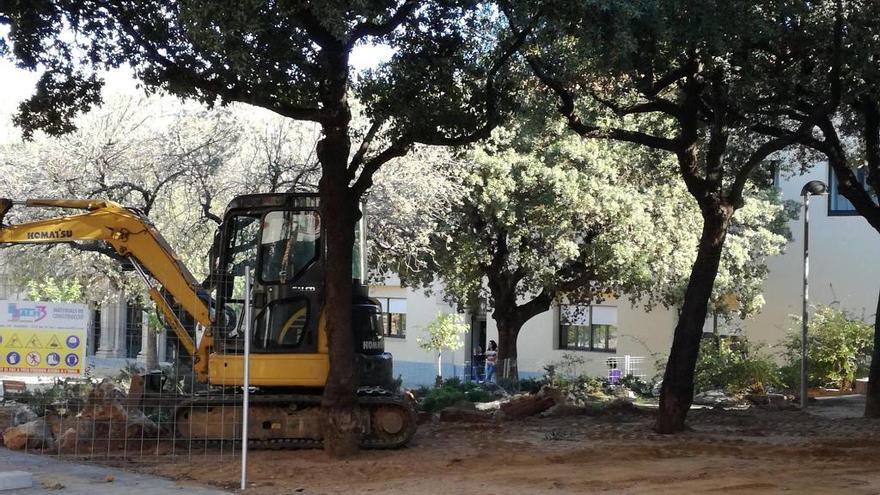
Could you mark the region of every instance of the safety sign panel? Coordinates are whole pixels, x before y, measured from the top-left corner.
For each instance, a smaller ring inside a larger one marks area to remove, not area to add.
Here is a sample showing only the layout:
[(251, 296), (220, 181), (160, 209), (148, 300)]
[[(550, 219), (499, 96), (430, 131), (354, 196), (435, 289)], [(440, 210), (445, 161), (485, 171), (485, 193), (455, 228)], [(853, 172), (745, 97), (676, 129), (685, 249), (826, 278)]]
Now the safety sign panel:
[(83, 304), (18, 301), (0, 301), (0, 374), (52, 375), (83, 376), (85, 369), (84, 363), (87, 331), (90, 322), (90, 313), (87, 306)]

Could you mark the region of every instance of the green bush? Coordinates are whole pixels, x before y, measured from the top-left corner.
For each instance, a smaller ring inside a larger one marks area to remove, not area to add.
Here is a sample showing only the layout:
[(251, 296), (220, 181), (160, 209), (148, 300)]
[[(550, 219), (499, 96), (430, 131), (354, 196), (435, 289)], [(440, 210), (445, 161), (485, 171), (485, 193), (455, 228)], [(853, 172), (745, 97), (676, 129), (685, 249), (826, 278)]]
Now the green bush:
[(653, 397), (653, 384), (645, 381), (631, 374), (622, 378), (619, 383), (623, 387), (633, 392), (640, 397)]
[(762, 347), (749, 343), (746, 339), (734, 340), (723, 339), (719, 342), (712, 338), (702, 340), (695, 372), (695, 389), (698, 393), (708, 390), (721, 389), (731, 393), (765, 393), (768, 388), (781, 386), (782, 382), (779, 368), (773, 360), (763, 352)]
[[(842, 389), (852, 389), (855, 377), (867, 375), (873, 348), (873, 327), (845, 311), (827, 306), (817, 306), (811, 318), (808, 333), (808, 385), (812, 387), (823, 386), (831, 386)], [(788, 386), (795, 387), (799, 386), (800, 378), (799, 372), (802, 341), (801, 336), (801, 319), (796, 319), (796, 324), (783, 343), (783, 354), (786, 364), (782, 369)]]
[(476, 382), (464, 381), (456, 377), (444, 381), (442, 386), (430, 389), (423, 387), (414, 391), (414, 395), (420, 399), (419, 406), (421, 410), (432, 413), (453, 405), (458, 402), (462, 401), (479, 402), (488, 402), (494, 400), (495, 396), (491, 393), (483, 389)]

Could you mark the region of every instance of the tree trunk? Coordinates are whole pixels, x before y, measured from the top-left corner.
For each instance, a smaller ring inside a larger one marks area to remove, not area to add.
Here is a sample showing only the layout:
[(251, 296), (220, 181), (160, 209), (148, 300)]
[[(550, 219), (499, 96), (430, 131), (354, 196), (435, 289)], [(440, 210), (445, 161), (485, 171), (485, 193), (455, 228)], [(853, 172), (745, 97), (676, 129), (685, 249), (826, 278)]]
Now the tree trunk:
[(879, 295), (875, 314), (874, 333), (874, 345), (872, 353), (872, 358), (869, 375), (869, 380), (867, 388), (866, 404), (864, 416), (868, 418), (880, 418), (880, 386), (876, 385), (880, 383), (880, 297)]
[(352, 312), (352, 266), (356, 209), (348, 195), (347, 187), (341, 174), (337, 177), (328, 173), (326, 166), (321, 183), (321, 210), (324, 232), (325, 295), (321, 316), (328, 340), (330, 369), (322, 400), (323, 424), (323, 440), (326, 453), (335, 458), (346, 457), (358, 451), (361, 427), (357, 409), (356, 391), (358, 383), (354, 368), (354, 341), (351, 318)]
[(514, 318), (505, 316), (499, 313), (499, 309), (496, 308), (492, 318), (496, 320), (499, 335), (498, 344), (498, 352), (496, 366), (496, 376), (500, 379), (518, 384), (517, 347), (517, 339), (523, 323)]
[(442, 351), (438, 351), (437, 362), (437, 376), (439, 380), (440, 384), (442, 384)]
[(683, 431), (686, 416), (693, 400), (694, 384), (694, 372), (707, 313), (708, 305), (718, 270), (729, 221), (734, 209), (731, 206), (704, 207), (704, 224), (699, 243), (697, 257), (693, 265), (680, 314), (674, 333), (673, 342), (666, 368), (662, 385), (659, 411), (655, 428), (656, 432), (667, 434)]

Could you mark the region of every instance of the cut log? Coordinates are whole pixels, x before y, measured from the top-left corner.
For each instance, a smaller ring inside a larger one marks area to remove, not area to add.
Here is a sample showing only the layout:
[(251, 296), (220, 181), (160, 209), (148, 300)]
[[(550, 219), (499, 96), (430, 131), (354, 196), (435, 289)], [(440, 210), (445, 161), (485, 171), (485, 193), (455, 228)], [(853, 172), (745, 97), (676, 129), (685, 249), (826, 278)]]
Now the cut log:
[(503, 419), (510, 420), (516, 420), (535, 415), (544, 411), (552, 407), (555, 403), (554, 398), (535, 395), (516, 399), (500, 406), (500, 414)]

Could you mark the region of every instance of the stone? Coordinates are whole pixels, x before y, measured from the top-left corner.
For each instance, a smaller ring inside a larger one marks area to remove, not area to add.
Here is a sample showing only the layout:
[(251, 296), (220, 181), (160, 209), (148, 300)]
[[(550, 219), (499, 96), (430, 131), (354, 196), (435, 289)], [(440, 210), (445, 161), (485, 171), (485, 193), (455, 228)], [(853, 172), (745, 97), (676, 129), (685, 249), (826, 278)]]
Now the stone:
[(38, 419), (33, 421), (20, 425), (7, 428), (3, 433), (4, 445), (8, 448), (13, 450), (32, 449), (53, 449), (54, 443), (51, 431), (49, 427), (44, 419)]
[(70, 428), (59, 436), (58, 443), (57, 441), (59, 453), (71, 453), (77, 450), (79, 439), (79, 435), (76, 429)]
[(19, 404), (15, 409), (13, 413), (13, 426), (21, 425), (38, 419), (37, 414), (28, 406), (23, 404)]
[(499, 400), (488, 402), (482, 402), (474, 404), (475, 410), (487, 412), (488, 411), (494, 411), (499, 409), (504, 402), (505, 401)]
[(722, 390), (710, 390), (699, 393), (695, 396), (693, 402), (693, 404), (714, 407), (730, 407), (738, 404), (739, 401)]
[(14, 402), (8, 402), (0, 407), (0, 432), (12, 426), (16, 426), (36, 420), (39, 416), (27, 405)]
[(0, 491), (7, 491), (25, 489), (33, 487), (33, 478), (31, 473), (23, 471), (6, 471), (4, 472), (0, 472)]

